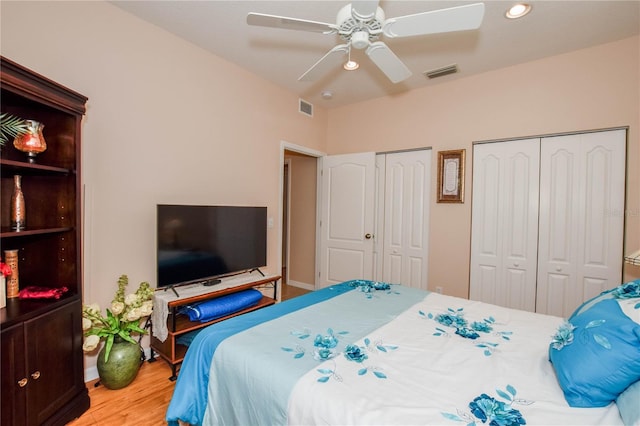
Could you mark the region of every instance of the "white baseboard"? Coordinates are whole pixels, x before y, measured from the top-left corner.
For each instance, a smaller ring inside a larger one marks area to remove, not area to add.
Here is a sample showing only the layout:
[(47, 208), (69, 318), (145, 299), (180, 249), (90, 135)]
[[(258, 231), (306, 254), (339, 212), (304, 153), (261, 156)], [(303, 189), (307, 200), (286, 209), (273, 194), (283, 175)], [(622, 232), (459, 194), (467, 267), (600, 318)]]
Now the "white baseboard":
[(97, 368), (98, 367), (95, 366), (85, 369), (84, 374), (84, 379), (85, 383), (87, 383), (98, 378), (99, 377), (98, 375)]
[[(87, 383), (94, 380), (99, 378), (97, 368), (94, 364), (94, 366), (84, 369), (84, 379), (85, 383)], [(145, 356), (147, 360), (150, 358), (150, 348), (143, 348)], [(155, 359), (160, 360), (158, 356), (157, 358)]]
[(313, 284), (309, 284), (291, 280), (287, 282), (287, 285), (300, 288), (311, 291), (315, 291), (315, 287)]

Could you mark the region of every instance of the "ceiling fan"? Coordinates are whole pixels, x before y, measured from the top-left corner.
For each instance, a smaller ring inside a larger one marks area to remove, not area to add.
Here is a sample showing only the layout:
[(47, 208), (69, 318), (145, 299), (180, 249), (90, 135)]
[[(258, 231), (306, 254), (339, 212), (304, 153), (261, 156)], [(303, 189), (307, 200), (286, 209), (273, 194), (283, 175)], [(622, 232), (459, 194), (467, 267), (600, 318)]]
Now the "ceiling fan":
[(400, 82), (413, 75), (406, 66), (380, 38), (382, 36), (389, 38), (405, 37), (477, 29), (480, 25), (484, 15), (484, 3), (477, 3), (386, 19), (384, 12), (378, 4), (378, 0), (354, 0), (339, 10), (335, 24), (257, 13), (248, 13), (247, 23), (251, 25), (330, 34), (338, 34), (345, 43), (335, 46), (301, 76), (298, 81), (313, 81), (328, 71), (344, 62), (345, 56), (350, 56), (350, 49), (366, 49), (365, 53), (384, 74), (394, 83)]

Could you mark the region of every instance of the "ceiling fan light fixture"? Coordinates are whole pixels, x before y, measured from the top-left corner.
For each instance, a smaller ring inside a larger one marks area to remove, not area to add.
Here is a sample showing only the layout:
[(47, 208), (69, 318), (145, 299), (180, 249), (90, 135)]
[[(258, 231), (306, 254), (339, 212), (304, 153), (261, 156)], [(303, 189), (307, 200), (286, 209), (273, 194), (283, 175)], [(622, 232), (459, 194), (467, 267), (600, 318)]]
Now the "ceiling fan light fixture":
[(349, 45), (348, 54), (348, 60), (343, 66), (343, 68), (347, 71), (353, 71), (358, 69), (359, 67), (359, 63), (351, 60), (351, 55), (350, 57), (351, 51), (351, 45)]
[(517, 19), (522, 17), (526, 15), (530, 12), (532, 8), (530, 4), (524, 3), (518, 3), (509, 8), (505, 14), (506, 18), (511, 19)]
[(353, 71), (358, 69), (359, 67), (359, 63), (355, 62), (357, 61), (348, 60), (343, 66), (344, 69), (348, 71)]

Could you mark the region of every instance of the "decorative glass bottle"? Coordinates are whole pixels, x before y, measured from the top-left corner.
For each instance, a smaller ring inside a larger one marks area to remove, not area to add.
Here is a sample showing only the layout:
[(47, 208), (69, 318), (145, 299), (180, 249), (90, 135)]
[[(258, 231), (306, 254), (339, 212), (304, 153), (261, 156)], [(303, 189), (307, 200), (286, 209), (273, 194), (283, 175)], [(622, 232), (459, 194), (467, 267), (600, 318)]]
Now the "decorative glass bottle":
[(21, 188), (21, 175), (14, 175), (14, 188), (11, 200), (11, 226), (12, 230), (20, 231), (26, 229), (26, 215), (24, 195)]
[(30, 163), (35, 163), (35, 158), (37, 154), (44, 152), (47, 148), (46, 142), (43, 135), (43, 131), (44, 125), (38, 121), (32, 120), (24, 120), (28, 130), (15, 138), (13, 144), (15, 148), (23, 152), (27, 153), (28, 159)]

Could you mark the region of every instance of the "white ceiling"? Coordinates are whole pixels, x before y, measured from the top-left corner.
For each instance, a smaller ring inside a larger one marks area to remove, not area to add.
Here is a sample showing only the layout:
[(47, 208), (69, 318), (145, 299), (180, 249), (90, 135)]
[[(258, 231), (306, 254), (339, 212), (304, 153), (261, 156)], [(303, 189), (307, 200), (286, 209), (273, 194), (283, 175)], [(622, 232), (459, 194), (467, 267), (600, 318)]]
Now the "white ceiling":
[[(353, 51), (352, 55), (361, 63), (360, 69), (351, 72), (335, 69), (316, 82), (299, 82), (298, 78), (330, 49), (341, 42), (339, 36), (272, 28), (249, 26), (245, 21), (249, 11), (335, 24), (337, 11), (349, 1), (161, 1), (142, 1), (112, 1), (116, 6), (183, 38), (262, 77), (297, 94), (306, 101), (329, 108), (402, 92), (570, 51), (630, 37), (640, 32), (640, 0), (614, 1), (529, 1), (533, 8), (530, 14), (518, 20), (509, 20), (504, 17), (505, 10), (516, 1), (484, 1), (486, 7), (483, 23), (478, 30), (384, 40), (413, 73), (409, 79), (393, 85), (361, 51)], [(473, 3), (477, 1), (381, 0), (380, 5), (388, 18)], [(431, 80), (424, 77), (423, 72), (452, 64), (458, 64), (459, 73)], [(330, 90), (334, 93), (332, 100), (323, 100), (320, 94), (323, 90)]]

